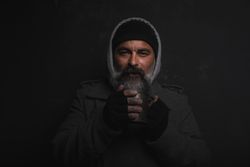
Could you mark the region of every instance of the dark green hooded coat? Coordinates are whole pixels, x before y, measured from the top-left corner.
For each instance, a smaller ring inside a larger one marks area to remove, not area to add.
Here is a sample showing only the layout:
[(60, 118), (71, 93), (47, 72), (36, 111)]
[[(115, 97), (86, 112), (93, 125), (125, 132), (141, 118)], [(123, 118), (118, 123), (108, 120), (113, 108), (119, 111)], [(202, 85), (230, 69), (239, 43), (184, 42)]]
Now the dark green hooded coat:
[(205, 143), (202, 139), (196, 122), (194, 116), (189, 107), (186, 96), (175, 91), (170, 90), (169, 87), (162, 87), (155, 79), (160, 70), (161, 62), (161, 44), (159, 36), (154, 27), (147, 21), (141, 18), (129, 18), (119, 23), (114, 30), (111, 36), (110, 45), (108, 52), (107, 63), (111, 78), (115, 78), (118, 74), (114, 67), (112, 49), (112, 39), (118, 27), (128, 21), (133, 20), (139, 21), (150, 27), (155, 33), (158, 44), (158, 48), (155, 65), (154, 69), (150, 75), (150, 81), (152, 88), (153, 95), (158, 95), (170, 110), (169, 113), (168, 125), (161, 137), (153, 142), (146, 141), (137, 136), (136, 133), (128, 133), (136, 128), (129, 124), (128, 132), (115, 131), (109, 128), (103, 120), (103, 109), (109, 96), (114, 90), (114, 85), (108, 80), (85, 82), (81, 84), (81, 88), (77, 90), (77, 95), (73, 103), (69, 113), (66, 119), (63, 123), (53, 141), (54, 145), (55, 154), (59, 162), (66, 166), (105, 167), (135, 167), (178, 166), (204, 166), (208, 158), (208, 151)]
[(168, 125), (165, 131), (160, 138), (153, 142), (148, 142), (134, 136), (126, 135), (119, 131), (114, 131), (107, 126), (103, 120), (102, 111), (108, 97), (113, 91), (108, 82), (109, 81), (91, 81), (82, 83), (80, 88), (77, 92), (77, 96), (72, 105), (70, 112), (60, 128), (54, 140), (55, 152), (58, 161), (68, 166), (88, 166), (92, 167), (99, 166), (115, 167), (130, 166), (142, 166), (146, 167), (163, 166), (183, 166), (191, 164), (195, 166), (205, 166), (208, 159), (208, 151), (205, 143), (202, 139), (197, 124), (188, 104), (187, 99), (184, 95), (163, 87), (156, 82), (152, 86), (154, 94), (158, 95), (163, 102), (170, 108), (169, 115)]

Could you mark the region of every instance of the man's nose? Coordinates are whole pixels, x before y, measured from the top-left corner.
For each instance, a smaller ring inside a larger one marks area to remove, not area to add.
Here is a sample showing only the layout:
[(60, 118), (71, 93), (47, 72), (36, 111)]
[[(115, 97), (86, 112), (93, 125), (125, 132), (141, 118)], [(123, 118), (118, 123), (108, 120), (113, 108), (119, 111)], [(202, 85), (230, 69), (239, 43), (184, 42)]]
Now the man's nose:
[(129, 64), (135, 66), (139, 65), (138, 64), (138, 62), (136, 52), (132, 52), (132, 53), (129, 60)]

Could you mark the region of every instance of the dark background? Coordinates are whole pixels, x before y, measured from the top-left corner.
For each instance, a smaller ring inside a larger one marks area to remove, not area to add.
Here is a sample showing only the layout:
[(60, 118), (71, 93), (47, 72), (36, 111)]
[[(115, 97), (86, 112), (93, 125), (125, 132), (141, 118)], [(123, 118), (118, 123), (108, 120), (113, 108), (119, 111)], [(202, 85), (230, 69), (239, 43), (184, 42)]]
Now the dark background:
[(150, 0), (127, 1), (61, 0), (48, 1), (42, 0), (34, 1), (9, 1), (1, 2), (1, 56), (4, 74), (4, 87), (3, 91), (4, 103), (4, 109), (1, 113), (0, 122), (1, 155), (0, 162), (5, 165), (30, 166), (46, 166), (53, 163), (50, 142), (68, 109), (75, 94), (76, 89), (82, 80), (97, 79), (107, 74), (106, 61), (107, 45), (110, 33), (117, 22), (130, 16), (141, 16), (151, 21), (159, 31), (163, 45), (163, 65), (160, 77), (161, 82), (180, 85), (184, 87), (202, 132), (212, 152), (213, 157), (212, 166), (250, 166), (250, 131), (249, 88), (250, 80), (249, 76), (250, 64), (250, 27), (249, 18), (250, 14), (249, 1), (189, 0), (154, 1)]

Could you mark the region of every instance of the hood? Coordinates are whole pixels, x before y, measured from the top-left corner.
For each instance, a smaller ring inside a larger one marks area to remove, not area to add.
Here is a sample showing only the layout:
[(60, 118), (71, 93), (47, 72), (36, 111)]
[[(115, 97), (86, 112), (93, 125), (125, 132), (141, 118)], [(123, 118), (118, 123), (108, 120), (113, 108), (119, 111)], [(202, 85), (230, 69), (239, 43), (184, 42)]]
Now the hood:
[(152, 84), (159, 72), (161, 67), (161, 42), (160, 37), (154, 26), (148, 21), (143, 18), (137, 17), (132, 17), (123, 20), (117, 24), (112, 33), (109, 42), (109, 46), (107, 56), (107, 60), (108, 68), (110, 75), (110, 79), (113, 80), (119, 76), (117, 75), (121, 74), (115, 70), (113, 59), (113, 39), (118, 30), (120, 26), (128, 22), (132, 21), (136, 21), (140, 22), (145, 23), (145, 26), (147, 26), (151, 29), (153, 30), (154, 34), (158, 44), (157, 49), (156, 58), (153, 69), (150, 74), (147, 75), (149, 83)]

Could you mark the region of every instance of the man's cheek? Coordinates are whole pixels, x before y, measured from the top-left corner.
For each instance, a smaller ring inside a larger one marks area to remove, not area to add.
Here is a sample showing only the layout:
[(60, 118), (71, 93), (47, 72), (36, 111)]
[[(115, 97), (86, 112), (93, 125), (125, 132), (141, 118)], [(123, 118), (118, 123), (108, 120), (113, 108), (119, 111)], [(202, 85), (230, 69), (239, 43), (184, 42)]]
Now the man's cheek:
[(126, 70), (126, 66), (125, 65), (117, 64), (116, 63), (115, 67), (117, 71), (122, 72), (125, 68)]

